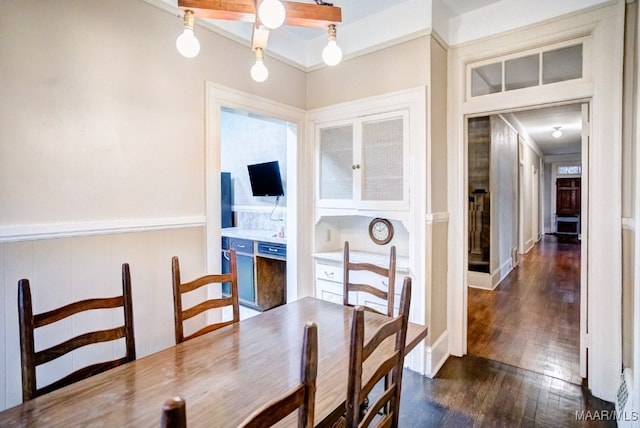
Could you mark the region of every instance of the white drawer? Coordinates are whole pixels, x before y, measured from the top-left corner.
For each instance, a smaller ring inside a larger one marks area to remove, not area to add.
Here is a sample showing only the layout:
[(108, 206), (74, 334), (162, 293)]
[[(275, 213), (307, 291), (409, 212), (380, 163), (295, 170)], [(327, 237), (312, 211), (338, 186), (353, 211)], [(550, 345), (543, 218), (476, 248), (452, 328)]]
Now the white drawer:
[(315, 274), (317, 280), (323, 280), (335, 282), (342, 284), (343, 280), (343, 271), (341, 266), (337, 266), (324, 264), (320, 263), (316, 263), (316, 270)]
[(322, 280), (316, 280), (316, 297), (326, 301), (339, 304), (343, 304), (342, 290), (341, 286), (333, 282)]

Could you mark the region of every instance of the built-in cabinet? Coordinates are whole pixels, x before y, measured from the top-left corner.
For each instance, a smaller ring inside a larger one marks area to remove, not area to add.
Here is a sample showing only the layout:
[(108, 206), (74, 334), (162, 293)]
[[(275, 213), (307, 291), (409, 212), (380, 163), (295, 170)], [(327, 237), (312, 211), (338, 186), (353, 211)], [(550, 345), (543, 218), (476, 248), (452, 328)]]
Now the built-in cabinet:
[[(286, 244), (255, 241), (249, 239), (222, 237), (222, 269), (223, 273), (229, 272), (229, 249), (236, 249), (238, 292), (240, 303), (251, 308), (263, 311), (284, 304), (286, 300)], [(230, 284), (223, 284), (222, 293), (228, 295), (230, 291)]]
[(408, 128), (408, 111), (402, 110), (318, 124), (316, 128), (317, 155), (316, 206), (320, 208), (338, 208), (365, 210), (407, 210), (409, 201), (408, 176), (409, 145)]

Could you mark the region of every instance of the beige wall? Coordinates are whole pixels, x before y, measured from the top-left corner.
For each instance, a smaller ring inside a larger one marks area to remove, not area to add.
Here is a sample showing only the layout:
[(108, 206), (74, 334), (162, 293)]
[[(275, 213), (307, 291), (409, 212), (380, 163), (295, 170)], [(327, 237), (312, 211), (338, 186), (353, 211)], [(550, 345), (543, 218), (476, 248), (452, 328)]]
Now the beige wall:
[(81, 2), (65, 0), (50, 2), (24, 0), (4, 1), (0, 22), (1, 33), (0, 61), (3, 65), (3, 83), (0, 88), (0, 130), (3, 136), (0, 153), (0, 226), (44, 223), (204, 215), (204, 82), (208, 80), (298, 107), (305, 105), (305, 76), (303, 72), (268, 58), (271, 76), (263, 85), (253, 82), (248, 73), (253, 59), (250, 49), (202, 28), (195, 28), (203, 49), (195, 59), (185, 59), (176, 51), (175, 43), (181, 24), (177, 16), (140, 1), (122, 0)]
[(429, 92), (430, 96), (428, 111), (428, 129), (430, 133), (430, 146), (431, 158), (429, 170), (429, 178), (431, 197), (427, 197), (428, 205), (427, 212), (447, 212), (447, 206), (447, 119), (447, 47), (435, 37), (431, 37), (430, 78)]
[(426, 226), (426, 230), (427, 234), (427, 238), (425, 251), (428, 259), (427, 268), (428, 281), (431, 285), (429, 291), (426, 295), (426, 307), (428, 308), (428, 315), (427, 324), (429, 327), (429, 337), (428, 344), (433, 345), (443, 333), (447, 331), (447, 259), (448, 237), (448, 222), (437, 222)]
[(307, 80), (307, 108), (312, 109), (328, 106), (339, 103), (387, 93), (403, 89), (424, 86), (428, 84), (429, 60), (429, 37), (425, 36), (401, 44), (351, 59), (344, 60), (339, 67), (327, 67), (308, 73)]

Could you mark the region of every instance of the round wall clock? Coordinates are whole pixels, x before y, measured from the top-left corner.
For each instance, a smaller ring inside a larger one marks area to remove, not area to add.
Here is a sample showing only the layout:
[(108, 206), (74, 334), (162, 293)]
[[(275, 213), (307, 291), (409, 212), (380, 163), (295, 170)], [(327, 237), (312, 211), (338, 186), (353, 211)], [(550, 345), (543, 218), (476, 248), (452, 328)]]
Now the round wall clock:
[(390, 221), (385, 219), (379, 218), (375, 218), (370, 222), (369, 227), (369, 233), (370, 237), (374, 243), (381, 245), (387, 244), (393, 237), (394, 231), (393, 226)]

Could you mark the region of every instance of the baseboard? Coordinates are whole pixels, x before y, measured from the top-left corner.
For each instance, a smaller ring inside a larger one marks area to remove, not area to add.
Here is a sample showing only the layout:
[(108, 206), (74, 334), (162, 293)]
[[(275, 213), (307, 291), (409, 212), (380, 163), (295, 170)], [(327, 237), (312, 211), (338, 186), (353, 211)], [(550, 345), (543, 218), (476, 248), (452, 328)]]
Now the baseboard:
[(432, 379), (436, 375), (449, 356), (449, 345), (448, 340), (449, 338), (448, 331), (444, 331), (440, 336), (432, 345), (426, 348), (425, 363), (425, 375)]
[(513, 269), (513, 260), (510, 256), (498, 269), (494, 270), (491, 274), (472, 271), (467, 271), (467, 287), (488, 290), (494, 290), (501, 282)]
[(488, 290), (493, 290), (492, 281), (492, 276), (488, 273), (479, 272), (471, 271), (467, 271), (467, 281), (468, 287), (481, 289)]
[(500, 267), (493, 272), (491, 276), (492, 284), (492, 289), (495, 289), (502, 281), (513, 269), (513, 262), (510, 256)]

